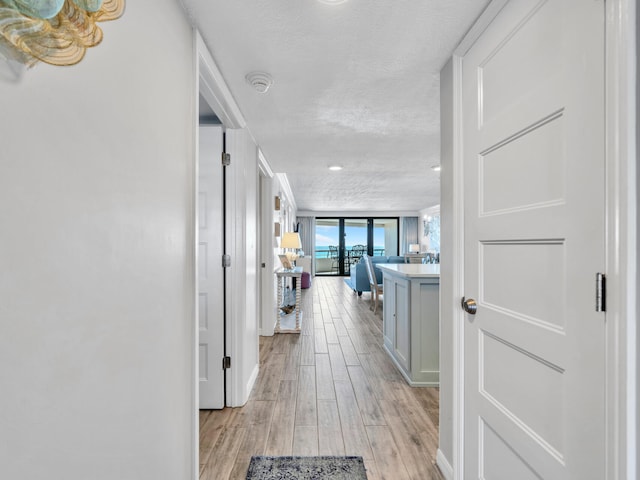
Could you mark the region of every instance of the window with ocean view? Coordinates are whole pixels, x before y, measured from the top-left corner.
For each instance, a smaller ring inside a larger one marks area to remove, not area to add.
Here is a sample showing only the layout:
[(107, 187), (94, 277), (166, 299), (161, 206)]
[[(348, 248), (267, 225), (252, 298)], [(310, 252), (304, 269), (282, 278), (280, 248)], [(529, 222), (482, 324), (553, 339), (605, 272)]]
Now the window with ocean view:
[(398, 218), (381, 219), (371, 218), (343, 218), (317, 218), (314, 259), (316, 263), (316, 274), (335, 275), (349, 275), (351, 266), (360, 261), (363, 254), (378, 256), (398, 255)]

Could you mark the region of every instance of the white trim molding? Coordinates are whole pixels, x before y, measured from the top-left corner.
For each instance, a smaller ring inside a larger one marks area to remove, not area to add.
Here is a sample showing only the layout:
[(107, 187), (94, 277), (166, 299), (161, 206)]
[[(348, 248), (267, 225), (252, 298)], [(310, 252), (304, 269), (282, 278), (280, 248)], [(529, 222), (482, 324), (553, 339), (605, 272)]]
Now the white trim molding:
[(436, 455), (436, 464), (440, 470), (445, 480), (453, 480), (454, 476), (452, 467), (441, 450), (438, 448)]
[(199, 92), (205, 99), (212, 108), (222, 123), (227, 128), (245, 128), (246, 122), (240, 110), (223, 77), (198, 30), (195, 30), (196, 42), (196, 51), (198, 67), (198, 78), (200, 82), (200, 87)]
[(637, 79), (636, 62), (636, 2), (632, 0), (611, 0), (606, 2), (606, 204), (607, 230), (606, 236), (607, 312), (606, 337), (607, 352), (606, 371), (607, 417), (606, 421), (607, 465), (606, 480), (622, 480), (638, 478), (637, 464), (638, 446), (637, 417), (638, 402), (636, 389), (638, 348), (636, 327), (637, 289), (637, 251), (636, 220), (637, 216), (636, 151), (636, 132), (637, 114), (636, 83)]
[[(197, 238), (197, 222), (198, 168), (198, 144), (199, 105), (198, 96), (202, 95), (221, 121), (225, 128), (243, 128), (246, 122), (198, 30), (194, 28), (193, 32), (194, 84), (193, 106), (194, 140), (193, 176), (192, 180), (193, 192), (191, 217), (195, 238)], [(193, 300), (192, 336), (192, 349), (190, 361), (192, 365), (192, 403), (193, 407), (192, 424), (192, 453), (191, 457), (192, 469), (191, 479), (198, 480), (199, 476), (199, 380), (198, 338), (199, 322), (198, 316), (197, 267), (197, 245), (193, 245), (194, 251), (192, 255), (194, 277), (189, 280), (194, 283)], [(234, 396), (229, 387), (233, 382), (229, 380), (227, 386), (229, 395)], [(231, 301), (229, 293), (227, 293), (227, 304)]]
[(191, 255), (192, 267), (192, 276), (189, 280), (193, 285), (192, 296), (193, 302), (191, 323), (191, 333), (192, 349), (190, 361), (191, 365), (192, 396), (191, 443), (191, 480), (198, 480), (199, 476), (199, 343), (199, 311), (198, 304), (199, 300), (198, 285), (198, 216), (197, 212), (199, 172), (198, 168), (199, 148), (199, 86), (200, 82), (199, 73), (200, 69), (199, 62), (197, 31), (193, 29), (193, 67), (194, 73), (193, 100), (193, 125), (194, 137), (193, 164), (192, 168), (193, 176), (190, 182), (193, 186), (191, 212), (191, 224), (193, 228), (193, 251)]
[(465, 55), (508, 2), (508, 0), (494, 0), (488, 4), (488, 5), (454, 50), (453, 56), (462, 57)]
[[(274, 178), (274, 173), (268, 161), (259, 147), (258, 150), (258, 165), (260, 173), (265, 177), (270, 178)], [(254, 142), (257, 143), (254, 138)]]
[[(453, 255), (451, 260), (453, 265), (453, 293), (454, 299), (464, 297), (464, 189), (463, 164), (462, 99), (462, 55), (454, 55), (453, 60), (453, 101), (454, 117), (452, 174), (453, 178)], [(460, 309), (453, 309), (453, 316), (453, 454), (453, 480), (462, 480), (464, 473), (464, 327), (464, 315)]]
[(276, 173), (275, 176), (280, 183), (281, 188), (285, 196), (288, 200), (293, 210), (297, 212), (297, 204), (294, 196), (286, 173)]
[[(452, 162), (453, 192), (453, 255), (451, 261), (453, 265), (453, 297), (458, 300), (465, 295), (464, 290), (464, 175), (463, 171), (462, 84), (462, 59), (508, 2), (508, 0), (494, 0), (485, 9), (454, 51), (452, 60), (453, 72), (453, 158)], [(464, 373), (465, 352), (464, 347), (464, 316), (461, 309), (453, 309), (453, 427), (452, 480), (462, 480), (464, 476), (464, 428), (465, 424)]]

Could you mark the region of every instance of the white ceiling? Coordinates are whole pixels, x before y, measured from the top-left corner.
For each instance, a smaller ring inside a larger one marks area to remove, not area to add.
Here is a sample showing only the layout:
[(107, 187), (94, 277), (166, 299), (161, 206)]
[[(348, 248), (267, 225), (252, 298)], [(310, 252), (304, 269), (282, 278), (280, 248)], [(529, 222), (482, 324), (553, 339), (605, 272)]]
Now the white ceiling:
[[(275, 172), (287, 174), (299, 209), (317, 211), (416, 211), (439, 203), (439, 174), (429, 168), (439, 163), (439, 72), (463, 36), (487, 4), (488, 0), (352, 0), (339, 5), (327, 5), (317, 0), (181, 0), (198, 27), (263, 153)], [(273, 77), (275, 83), (266, 94), (257, 93), (244, 79), (251, 71), (265, 71)], [(331, 172), (327, 167), (335, 164), (343, 166), (343, 171)]]

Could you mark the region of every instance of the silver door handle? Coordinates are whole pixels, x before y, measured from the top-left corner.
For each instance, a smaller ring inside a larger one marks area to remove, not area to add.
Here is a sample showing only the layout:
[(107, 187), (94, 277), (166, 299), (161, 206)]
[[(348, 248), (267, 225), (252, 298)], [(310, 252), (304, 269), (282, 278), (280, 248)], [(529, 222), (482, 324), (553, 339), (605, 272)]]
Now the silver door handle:
[(475, 300), (473, 299), (466, 299), (464, 296), (461, 301), (461, 305), (464, 311), (472, 315), (475, 315), (477, 311), (477, 304)]

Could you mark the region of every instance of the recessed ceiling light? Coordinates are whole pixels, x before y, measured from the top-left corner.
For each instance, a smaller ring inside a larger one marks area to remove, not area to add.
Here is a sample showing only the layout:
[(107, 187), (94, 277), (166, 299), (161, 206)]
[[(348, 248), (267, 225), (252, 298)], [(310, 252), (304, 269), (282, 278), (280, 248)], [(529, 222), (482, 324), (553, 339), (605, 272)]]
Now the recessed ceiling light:
[(433, 171), (440, 172), (441, 170), (441, 166), (439, 165), (433, 165), (435, 166), (431, 166), (431, 168)]
[(331, 165), (333, 166), (329, 166), (329, 170), (336, 171), (342, 170), (343, 168), (342, 166), (336, 165)]
[(346, 2), (348, 0), (318, 0), (322, 3), (330, 5), (336, 5), (341, 4)]

